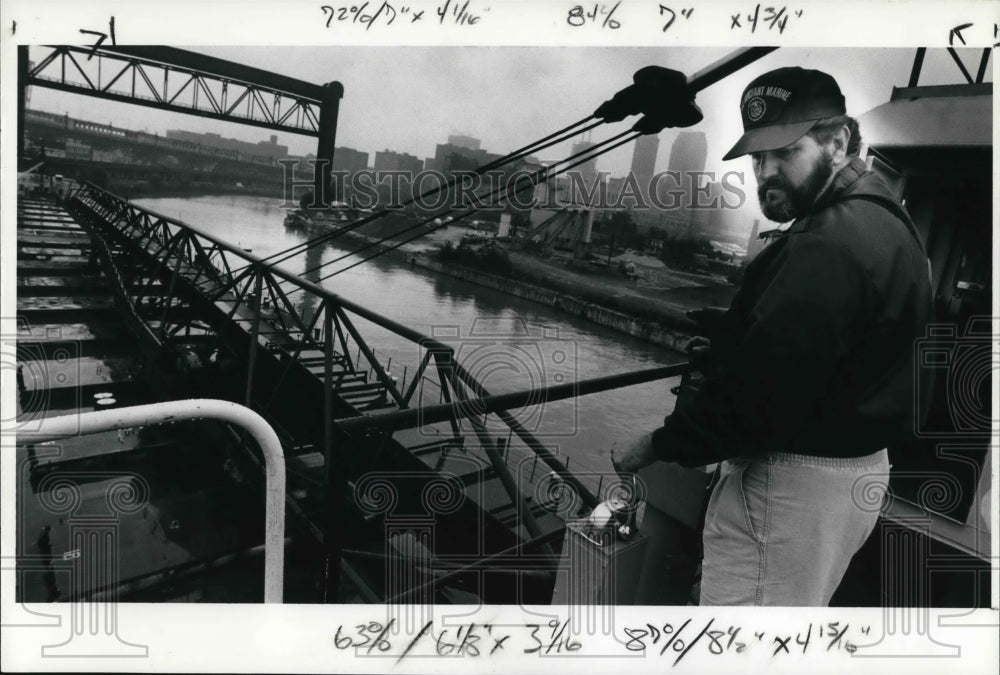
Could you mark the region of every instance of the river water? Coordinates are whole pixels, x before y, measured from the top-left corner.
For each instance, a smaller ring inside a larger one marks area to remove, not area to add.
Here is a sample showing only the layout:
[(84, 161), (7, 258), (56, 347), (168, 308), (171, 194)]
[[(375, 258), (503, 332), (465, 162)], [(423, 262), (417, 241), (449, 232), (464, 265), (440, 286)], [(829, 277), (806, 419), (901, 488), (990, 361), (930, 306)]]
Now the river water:
[[(400, 255), (381, 257), (321, 282), (325, 288), (411, 328), (456, 346), (458, 359), (491, 393), (502, 393), (649, 368), (682, 360), (679, 354), (569, 315), (555, 309), (422, 269), (410, 267)], [(515, 416), (554, 452), (569, 460), (573, 473), (607, 474), (610, 470), (609, 449), (615, 444), (620, 447), (662, 423), (663, 415), (673, 407), (673, 378), (521, 410)], [(242, 196), (207, 196), (191, 198), (154, 198), (135, 200), (138, 205), (183, 221), (264, 257), (302, 242), (306, 235), (285, 230), (284, 213), (276, 199)], [(352, 318), (381, 363), (391, 365), (391, 373), (400, 379), (411, 376), (422, 354), (414, 344), (364, 320)], [(307, 257), (301, 255), (280, 265), (300, 276), (308, 265), (331, 261), (361, 246), (357, 243), (338, 240)], [(428, 383), (424, 390), (424, 404), (438, 403), (439, 391)], [(354, 256), (321, 271), (325, 275), (357, 260)], [(506, 427), (491, 418), (488, 427), (498, 435), (507, 433)]]

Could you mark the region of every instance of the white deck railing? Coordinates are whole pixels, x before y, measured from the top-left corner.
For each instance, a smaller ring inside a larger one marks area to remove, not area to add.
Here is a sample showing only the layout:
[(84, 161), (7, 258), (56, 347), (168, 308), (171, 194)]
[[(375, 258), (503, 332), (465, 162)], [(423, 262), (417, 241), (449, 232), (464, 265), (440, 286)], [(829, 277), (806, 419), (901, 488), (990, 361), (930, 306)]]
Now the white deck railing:
[(265, 576), (264, 603), (282, 603), (283, 597), (285, 508), (286, 478), (283, 451), (278, 438), (271, 426), (257, 413), (243, 406), (226, 401), (210, 399), (189, 399), (47, 418), (42, 420), (39, 431), (20, 441), (38, 443), (108, 431), (199, 419), (212, 419), (226, 422), (245, 429), (256, 440), (263, 452), (266, 476), (265, 533)]

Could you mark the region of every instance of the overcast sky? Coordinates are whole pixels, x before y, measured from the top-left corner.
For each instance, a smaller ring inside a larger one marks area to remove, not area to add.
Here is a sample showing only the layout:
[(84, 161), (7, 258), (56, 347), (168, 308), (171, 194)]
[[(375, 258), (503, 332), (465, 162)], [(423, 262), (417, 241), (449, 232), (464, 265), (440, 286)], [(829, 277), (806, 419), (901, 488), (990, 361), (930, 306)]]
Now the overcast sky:
[[(642, 66), (657, 65), (680, 70), (690, 75), (729, 53), (730, 49), (593, 47), (584, 48), (398, 47), (200, 47), (194, 50), (317, 83), (339, 80), (344, 86), (336, 143), (370, 153), (370, 163), (378, 150), (391, 149), (426, 158), (451, 134), (460, 133), (480, 138), (486, 150), (504, 154), (589, 115), (599, 104), (630, 83), (632, 74)], [(706, 119), (694, 129), (704, 130), (708, 140), (708, 171), (749, 170), (747, 158), (722, 163), (721, 157), (741, 134), (737, 100), (742, 90), (753, 77), (773, 68), (795, 65), (827, 71), (839, 81), (850, 113), (858, 115), (886, 101), (893, 86), (906, 86), (915, 50), (783, 48), (697, 95)], [(95, 99), (33, 87), (30, 107), (159, 134), (173, 127), (212, 132), (253, 142), (266, 139), (272, 131)], [(960, 83), (959, 70), (944, 50), (931, 50), (926, 58), (920, 84)], [(629, 169), (631, 144), (598, 159), (598, 169), (620, 176)], [(294, 155), (315, 152), (314, 138), (280, 132), (279, 139)], [(676, 130), (662, 131), (657, 169), (665, 169)], [(627, 128), (636, 118), (592, 132), (596, 142)], [(570, 154), (568, 144), (541, 152), (541, 159), (558, 159)], [(974, 73), (981, 53), (979, 49), (959, 51)], [(33, 48), (32, 59), (37, 61), (43, 51)]]

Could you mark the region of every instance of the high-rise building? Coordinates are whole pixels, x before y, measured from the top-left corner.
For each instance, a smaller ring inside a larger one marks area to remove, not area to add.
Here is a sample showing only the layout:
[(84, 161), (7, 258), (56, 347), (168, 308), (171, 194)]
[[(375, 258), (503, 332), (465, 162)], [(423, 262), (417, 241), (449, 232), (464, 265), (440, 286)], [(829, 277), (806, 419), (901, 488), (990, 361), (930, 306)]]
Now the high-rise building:
[(375, 152), (374, 169), (377, 171), (408, 171), (414, 174), (420, 172), (423, 167), (423, 161), (413, 155), (387, 150)]
[(707, 140), (703, 131), (684, 131), (679, 133), (672, 146), (667, 170), (680, 173), (679, 183), (686, 196), (677, 214), (687, 221), (688, 236), (693, 236), (695, 229), (701, 229), (707, 221), (707, 214), (696, 208), (692, 209), (691, 206), (696, 198), (696, 190), (707, 182), (707, 177), (694, 175), (704, 171), (707, 157)]
[[(331, 177), (332, 191), (330, 198), (339, 201), (344, 201), (353, 175), (368, 168), (368, 153), (345, 147), (335, 147), (331, 170), (337, 172)], [(316, 159), (316, 154), (310, 153), (304, 156), (297, 156), (288, 158), (296, 160), (294, 167), (294, 178), (299, 181), (311, 181), (314, 174)], [(338, 172), (346, 172), (346, 175), (342, 175)]]
[(288, 156), (288, 146), (278, 144), (276, 135), (270, 135), (269, 140), (252, 143), (224, 137), (217, 133), (210, 132), (202, 133), (197, 133), (184, 130), (168, 130), (165, 135), (169, 139), (181, 140), (209, 147), (235, 151), (247, 156), (264, 157), (274, 160), (283, 158)]
[(465, 135), (457, 134), (455, 135), (449, 135), (447, 142), (448, 144), (472, 150), (481, 150), (481, 143), (480, 139), (475, 138)]
[(641, 136), (635, 142), (630, 170), (643, 192), (643, 196), (647, 196), (648, 188), (655, 171), (659, 142), (658, 136), (650, 134)]
[(489, 162), (494, 156), (479, 148), (469, 148), (465, 146), (450, 143), (443, 144), (437, 144), (433, 164), (430, 168), (445, 173), (461, 169), (473, 169)]
[(346, 201), (349, 192), (348, 187), (351, 183), (351, 179), (353, 175), (368, 168), (369, 153), (345, 147), (335, 147), (333, 161), (331, 167), (333, 171), (345, 171), (347, 175), (342, 178), (336, 174), (333, 179), (334, 187), (333, 198), (338, 201)]
[[(569, 177), (574, 188), (571, 193), (574, 202), (585, 197), (581, 189), (574, 187), (582, 183), (582, 188), (588, 193), (594, 191), (598, 178), (598, 174), (595, 156), (567, 171), (565, 175)], [(573, 144), (571, 154), (574, 156), (591, 148), (596, 144), (589, 141), (581, 141)], [(578, 162), (579, 158), (572, 162)]]
[(362, 171), (368, 167), (368, 153), (345, 147), (336, 147), (334, 151), (334, 155), (332, 166), (332, 170), (346, 171), (350, 175), (358, 171)]
[[(687, 131), (679, 133), (672, 146), (668, 166), (668, 171), (691, 172), (699, 172), (704, 171), (707, 157), (707, 140), (704, 132), (698, 131)], [(682, 180), (682, 185), (687, 181)]]
[[(588, 159), (585, 163), (579, 165), (568, 173), (577, 172), (587, 180), (588, 184), (596, 178), (597, 174), (596, 157)], [(576, 155), (589, 149), (595, 146), (594, 142), (587, 141), (581, 141), (573, 144), (571, 154)]]

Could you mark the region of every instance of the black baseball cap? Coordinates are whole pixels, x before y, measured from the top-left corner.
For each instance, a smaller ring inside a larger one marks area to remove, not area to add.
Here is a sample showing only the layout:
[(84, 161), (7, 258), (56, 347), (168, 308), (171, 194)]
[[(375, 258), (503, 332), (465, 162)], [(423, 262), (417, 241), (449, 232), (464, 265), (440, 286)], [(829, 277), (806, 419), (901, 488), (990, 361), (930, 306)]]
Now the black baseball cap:
[(788, 67), (771, 71), (753, 80), (743, 92), (740, 103), (744, 134), (723, 159), (728, 160), (750, 153), (777, 149), (792, 144), (813, 128), (820, 119), (846, 114), (845, 100), (835, 79), (824, 72), (796, 67)]

